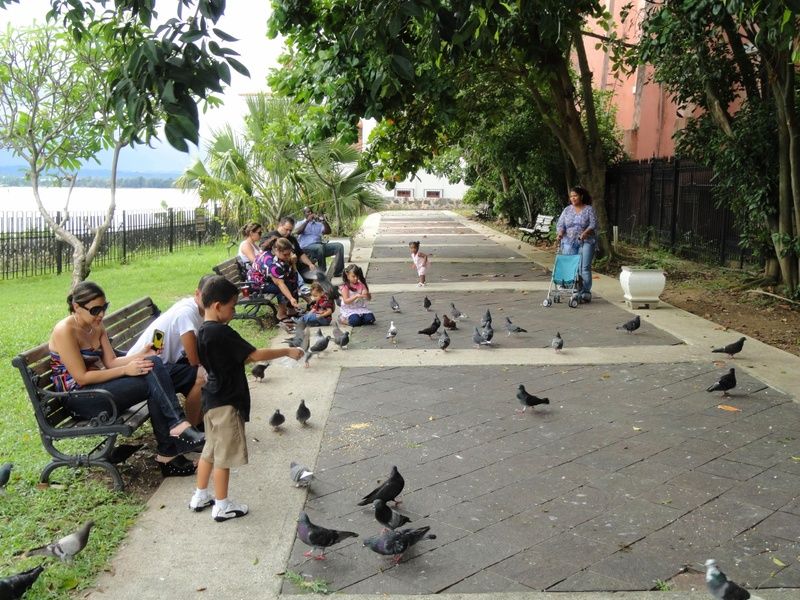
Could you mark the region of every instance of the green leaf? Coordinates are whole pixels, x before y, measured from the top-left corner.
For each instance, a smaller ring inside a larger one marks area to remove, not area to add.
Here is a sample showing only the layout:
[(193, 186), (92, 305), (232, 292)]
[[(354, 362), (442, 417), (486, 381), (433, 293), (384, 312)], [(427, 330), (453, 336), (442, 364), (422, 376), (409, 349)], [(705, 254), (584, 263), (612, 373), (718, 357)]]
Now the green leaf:
[(237, 60), (228, 56), (225, 59), (230, 66), (239, 73), (244, 76), (250, 77), (249, 70), (241, 63)]
[(400, 55), (392, 55), (391, 60), (393, 69), (401, 78), (411, 81), (415, 79), (415, 73), (412, 63), (406, 58)]
[(786, 563), (785, 563), (778, 558), (776, 557), (772, 557), (772, 562), (777, 566), (782, 568), (787, 566)]
[(239, 41), (237, 38), (217, 28), (212, 28), (213, 33), (218, 37), (223, 40), (227, 42), (234, 42)]

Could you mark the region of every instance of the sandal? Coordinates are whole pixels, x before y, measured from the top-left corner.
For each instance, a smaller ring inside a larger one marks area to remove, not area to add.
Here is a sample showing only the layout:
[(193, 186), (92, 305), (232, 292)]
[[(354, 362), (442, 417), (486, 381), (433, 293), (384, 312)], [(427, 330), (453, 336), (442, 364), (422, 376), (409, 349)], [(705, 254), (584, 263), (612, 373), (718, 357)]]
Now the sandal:
[(143, 444), (122, 444), (113, 448), (108, 457), (108, 461), (112, 464), (118, 464), (123, 463), (134, 454), (143, 447)]
[(196, 467), (193, 462), (187, 459), (182, 455), (178, 455), (168, 462), (164, 463), (165, 462), (156, 461), (159, 466), (163, 477), (188, 476), (194, 475), (196, 471)]

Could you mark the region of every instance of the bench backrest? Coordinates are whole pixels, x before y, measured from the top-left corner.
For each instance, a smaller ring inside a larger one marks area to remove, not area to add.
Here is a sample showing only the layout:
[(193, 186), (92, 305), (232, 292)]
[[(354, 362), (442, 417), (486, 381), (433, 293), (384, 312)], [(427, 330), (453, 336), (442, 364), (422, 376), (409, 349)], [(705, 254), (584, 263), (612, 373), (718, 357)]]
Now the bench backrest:
[[(12, 362), (20, 371), (39, 423), (41, 427), (49, 426), (55, 427), (72, 417), (63, 407), (60, 400), (41, 394), (42, 391), (54, 391), (51, 379), (50, 357), (48, 343), (46, 342), (16, 356)], [(148, 296), (105, 316), (103, 321), (110, 339), (116, 350), (125, 351), (130, 348), (139, 336), (161, 312)]]
[(242, 273), (242, 266), (237, 258), (231, 258), (213, 267), (213, 270), (216, 274), (224, 277), (236, 285), (244, 283), (245, 279)]
[(537, 215), (536, 221), (534, 229), (544, 231), (549, 231), (551, 225), (554, 218), (553, 216), (545, 215)]

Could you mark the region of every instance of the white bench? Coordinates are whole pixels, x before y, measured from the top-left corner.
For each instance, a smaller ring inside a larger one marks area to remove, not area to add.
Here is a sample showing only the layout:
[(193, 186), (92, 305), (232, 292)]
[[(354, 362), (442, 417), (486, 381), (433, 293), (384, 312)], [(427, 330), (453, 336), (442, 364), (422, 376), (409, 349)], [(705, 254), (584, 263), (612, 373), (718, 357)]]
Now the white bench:
[(521, 233), (521, 237), (522, 241), (529, 241), (533, 242), (545, 239), (549, 234), (554, 217), (547, 215), (537, 215), (535, 223), (529, 226), (521, 226), (517, 228)]

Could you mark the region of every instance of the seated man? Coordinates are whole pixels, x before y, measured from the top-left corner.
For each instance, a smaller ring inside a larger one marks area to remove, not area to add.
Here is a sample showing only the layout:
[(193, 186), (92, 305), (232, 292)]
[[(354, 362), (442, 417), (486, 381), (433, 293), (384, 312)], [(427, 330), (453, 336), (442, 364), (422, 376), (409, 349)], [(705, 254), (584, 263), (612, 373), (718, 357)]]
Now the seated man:
[(326, 273), (326, 257), (335, 256), (334, 277), (341, 277), (344, 266), (344, 248), (342, 244), (337, 242), (324, 243), (321, 236), (331, 234), (331, 227), (323, 215), (318, 215), (314, 213), (312, 208), (306, 206), (303, 210), (305, 218), (298, 223), (294, 232), (302, 249), (306, 252), (322, 271)]
[(301, 278), (297, 281), (301, 285), (301, 294), (306, 295), (309, 291), (302, 288), (305, 287), (302, 278), (312, 282), (316, 277), (317, 267), (301, 247), (296, 237), (292, 234), (295, 224), (295, 219), (288, 215), (281, 218), (277, 227), (275, 230), (267, 234), (266, 240), (274, 236), (285, 238), (290, 241), (293, 247), (293, 252), (297, 258), (296, 268)]
[(183, 394), (186, 399), (185, 413), (188, 421), (193, 425), (202, 424), (201, 389), (206, 379), (205, 371), (200, 364), (197, 346), (197, 333), (204, 320), (204, 310), (201, 298), (202, 287), (212, 275), (205, 275), (200, 280), (193, 297), (182, 298), (166, 311), (162, 313), (149, 325), (127, 353), (136, 353), (152, 342), (154, 329), (164, 331), (163, 347), (160, 356), (171, 377), (175, 391)]

